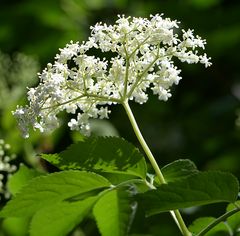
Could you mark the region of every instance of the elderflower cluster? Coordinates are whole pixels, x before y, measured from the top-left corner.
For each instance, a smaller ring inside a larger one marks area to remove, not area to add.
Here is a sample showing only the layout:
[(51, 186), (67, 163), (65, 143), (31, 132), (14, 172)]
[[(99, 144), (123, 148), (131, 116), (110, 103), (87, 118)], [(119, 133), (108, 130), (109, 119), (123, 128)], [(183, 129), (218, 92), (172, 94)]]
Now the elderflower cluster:
[(8, 191), (6, 187), (6, 183), (13, 172), (15, 172), (17, 168), (15, 165), (11, 164), (11, 161), (15, 159), (17, 155), (13, 154), (9, 155), (9, 153), (10, 145), (6, 143), (5, 142), (3, 139), (0, 139), (0, 200), (2, 196), (3, 197), (6, 199), (10, 197), (10, 193)]
[[(14, 114), (18, 121), (24, 136), (28, 138), (29, 126), (33, 126), (34, 129), (38, 129), (42, 132), (54, 130), (59, 124), (58, 113), (64, 110), (68, 113), (77, 115), (69, 121), (68, 126), (73, 130), (81, 130), (84, 134), (89, 134), (90, 130), (89, 123), (89, 118), (108, 118), (110, 111), (107, 105), (116, 104), (122, 104), (129, 100), (133, 100), (138, 103), (143, 104), (148, 100), (148, 89), (158, 96), (159, 100), (167, 101), (171, 96), (170, 87), (174, 84), (178, 84), (181, 78), (180, 71), (174, 64), (174, 58), (178, 58), (180, 61), (190, 63), (202, 63), (207, 67), (211, 65), (206, 54), (199, 54), (198, 48), (204, 49), (206, 42), (198, 36), (194, 36), (193, 30), (182, 30), (179, 36), (176, 32), (179, 22), (171, 20), (158, 15), (151, 15), (150, 19), (120, 16), (114, 25), (110, 25), (98, 23), (91, 28), (91, 34), (87, 41), (80, 43), (71, 42), (56, 55), (54, 63), (48, 65), (39, 76), (40, 82), (36, 88), (30, 88), (28, 94), (29, 106), (23, 107), (18, 107)], [(104, 55), (105, 52), (112, 53), (112, 58), (109, 60), (103, 57), (100, 58), (92, 55), (93, 50), (99, 49)]]

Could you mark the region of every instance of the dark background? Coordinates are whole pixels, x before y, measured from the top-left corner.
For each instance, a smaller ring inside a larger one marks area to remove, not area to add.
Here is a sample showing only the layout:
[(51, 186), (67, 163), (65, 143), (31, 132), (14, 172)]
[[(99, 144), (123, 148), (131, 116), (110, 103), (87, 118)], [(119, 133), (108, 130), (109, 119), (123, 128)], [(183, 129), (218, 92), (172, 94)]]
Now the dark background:
[[(200, 65), (191, 65), (178, 63), (183, 79), (178, 86), (173, 88), (173, 97), (167, 102), (158, 101), (157, 96), (151, 96), (145, 105), (131, 104), (132, 108), (143, 134), (161, 166), (179, 158), (188, 158), (194, 161), (200, 170), (216, 169), (231, 172), (240, 178), (240, 129), (236, 126), (237, 114), (240, 107), (240, 73), (239, 69), (240, 37), (240, 1), (222, 0), (151, 0), (147, 1), (139, 0), (24, 0), (0, 0), (0, 50), (13, 60), (15, 52), (21, 52), (34, 58), (38, 64), (38, 70), (43, 69), (48, 62), (52, 62), (58, 50), (71, 40), (80, 41), (87, 39), (89, 32), (89, 27), (99, 21), (110, 23), (114, 23), (118, 14), (147, 17), (151, 14), (162, 13), (167, 17), (179, 20), (183, 29), (193, 28), (195, 33), (207, 39), (206, 53), (211, 57), (213, 65), (207, 69)], [(22, 141), (10, 112), (19, 102), (23, 102), (27, 90), (23, 88), (24, 92), (7, 107), (2, 105), (0, 112), (0, 135), (8, 140), (19, 155), (20, 159), (33, 165), (37, 162), (30, 157), (36, 150), (49, 152), (58, 151), (72, 142), (71, 136), (64, 125), (50, 137), (37, 135), (28, 141)], [(139, 233), (150, 232), (150, 235), (178, 235), (174, 226), (167, 224), (159, 224), (160, 220), (169, 220), (168, 215), (163, 215), (162, 219), (158, 217), (149, 219), (145, 222), (141, 219), (135, 221), (134, 232)], [(110, 121), (121, 136), (139, 146), (123, 110), (120, 106), (114, 106), (110, 117)], [(208, 208), (208, 213), (217, 215), (223, 208), (214, 206)], [(33, 80), (29, 86), (37, 83), (36, 72), (32, 76)], [(10, 81), (7, 85), (11, 93), (13, 91), (14, 85)], [(201, 207), (193, 217), (204, 214)], [(10, 73), (13, 67), (9, 67), (9, 72), (5, 77)], [(31, 69), (26, 65), (25, 70)]]

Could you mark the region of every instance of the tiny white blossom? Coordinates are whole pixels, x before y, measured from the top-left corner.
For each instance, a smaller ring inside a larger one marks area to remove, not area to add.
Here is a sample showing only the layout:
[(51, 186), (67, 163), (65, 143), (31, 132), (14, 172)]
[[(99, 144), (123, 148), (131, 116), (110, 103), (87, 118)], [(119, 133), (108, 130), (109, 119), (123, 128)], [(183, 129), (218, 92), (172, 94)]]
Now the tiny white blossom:
[(208, 67), (212, 65), (212, 64), (209, 60), (212, 58), (208, 58), (205, 52), (204, 55), (200, 55), (199, 58), (200, 58), (200, 62), (203, 64), (205, 64), (205, 67)]
[[(171, 85), (178, 84), (181, 79), (180, 71), (174, 64), (174, 58), (178, 58), (180, 61), (190, 63), (202, 63), (207, 67), (211, 65), (210, 58), (205, 54), (201, 55), (196, 49), (204, 50), (206, 42), (199, 35), (194, 36), (194, 31), (189, 29), (187, 31), (183, 30), (179, 36), (175, 31), (179, 26), (179, 22), (166, 18), (158, 14), (156, 15), (151, 15), (150, 19), (144, 18), (119, 16), (114, 25), (108, 25), (101, 22), (90, 28), (91, 34), (88, 40), (81, 43), (72, 41), (56, 55), (54, 64), (49, 63), (39, 76), (40, 82), (36, 88), (30, 88), (28, 92), (29, 105), (25, 107), (18, 107), (14, 114), (18, 121), (24, 137), (28, 137), (29, 129), (30, 126), (43, 132), (54, 130), (59, 124), (58, 113), (64, 110), (68, 113), (76, 114), (76, 117), (71, 119), (68, 124), (71, 130), (79, 129), (86, 134), (90, 134), (89, 118), (107, 118), (110, 113), (107, 106), (113, 104), (122, 104), (128, 100), (133, 100), (138, 103), (142, 104), (148, 101), (148, 91), (152, 90), (153, 94), (158, 95), (159, 100), (167, 101), (171, 96)], [(113, 57), (108, 60), (103, 57), (100, 58), (90, 55), (89, 49), (96, 49), (104, 52), (112, 53)]]
[(77, 121), (75, 119), (71, 119), (69, 123), (68, 121), (68, 126), (69, 126), (71, 130), (75, 130), (79, 129), (79, 125)]

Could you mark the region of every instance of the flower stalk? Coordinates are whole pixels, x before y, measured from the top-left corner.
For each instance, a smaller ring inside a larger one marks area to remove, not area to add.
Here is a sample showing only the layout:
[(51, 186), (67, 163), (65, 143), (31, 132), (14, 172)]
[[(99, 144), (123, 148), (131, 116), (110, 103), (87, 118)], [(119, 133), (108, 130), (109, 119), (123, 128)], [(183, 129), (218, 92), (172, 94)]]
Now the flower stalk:
[[(130, 107), (128, 103), (128, 101), (124, 101), (122, 104), (126, 112), (133, 129), (136, 136), (140, 144), (149, 160), (161, 184), (165, 184), (167, 183), (155, 159), (145, 140), (142, 135), (134, 116)], [(170, 212), (172, 216), (180, 230), (183, 236), (190, 236), (192, 235), (189, 231), (185, 224), (179, 211), (177, 210), (175, 210)]]

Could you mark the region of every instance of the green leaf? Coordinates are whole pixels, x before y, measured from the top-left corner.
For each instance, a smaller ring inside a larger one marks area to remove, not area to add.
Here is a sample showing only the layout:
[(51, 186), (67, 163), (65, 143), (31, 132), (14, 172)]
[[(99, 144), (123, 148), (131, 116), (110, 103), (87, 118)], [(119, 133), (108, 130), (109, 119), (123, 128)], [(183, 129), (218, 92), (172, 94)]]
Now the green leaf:
[(49, 208), (44, 208), (38, 211), (33, 217), (30, 228), (30, 236), (40, 236), (44, 235), (53, 236), (65, 236), (88, 215), (92, 208), (98, 198), (99, 197), (91, 197), (81, 201), (73, 202), (68, 202), (66, 201), (62, 202), (58, 202), (58, 203), (48, 207)]
[[(0, 217), (26, 217), (31, 216), (37, 211), (43, 208), (48, 207), (59, 202), (73, 198), (77, 195), (78, 199), (84, 199), (84, 196), (89, 197), (88, 193), (92, 191), (97, 189), (100, 191), (112, 185), (104, 178), (94, 173), (70, 170), (71, 171), (64, 171), (43, 176), (37, 177), (30, 181), (28, 185), (24, 186), (18, 194), (11, 200), (7, 204), (0, 213)], [(81, 194), (83, 195), (81, 198)]]
[(58, 154), (43, 154), (42, 158), (48, 161), (54, 165), (62, 170), (71, 169), (76, 169), (97, 172), (101, 173), (102, 172), (122, 174), (137, 176), (145, 179), (146, 175), (146, 166), (145, 159), (136, 147), (121, 138), (115, 137), (90, 137), (81, 142), (72, 145), (66, 150)]
[(13, 236), (24, 236), (28, 235), (29, 219), (27, 218), (7, 218), (5, 219), (4, 219), (1, 225), (1, 229), (0, 231), (3, 231), (4, 233), (4, 235)]
[(160, 185), (156, 190), (151, 190), (142, 194), (139, 194), (139, 197), (146, 209), (147, 215), (151, 215), (167, 211), (181, 208), (185, 208), (194, 206), (203, 205), (220, 202), (234, 202), (237, 198), (239, 186), (237, 180), (232, 174), (214, 171), (209, 172), (204, 172), (195, 174), (188, 177), (180, 179), (179, 181), (171, 182), (167, 184)]
[(168, 182), (172, 182), (181, 179), (179, 178), (184, 178), (189, 176), (190, 175), (197, 173), (198, 171), (195, 164), (190, 160), (186, 159), (179, 159), (163, 167), (161, 170), (166, 181)]
[[(233, 232), (237, 231), (239, 229), (240, 225), (240, 212), (237, 213), (228, 218), (227, 221), (228, 224), (231, 228)], [(237, 207), (233, 204), (229, 204), (227, 207), (227, 212), (228, 212), (236, 208)], [(240, 205), (240, 201), (237, 201), (236, 204)]]
[(102, 197), (98, 201), (94, 207), (93, 211), (97, 224), (102, 236), (123, 236), (127, 235), (127, 233), (131, 220), (133, 210), (132, 209), (129, 194), (125, 191), (118, 190), (114, 190), (107, 193)]
[(135, 177), (134, 179), (132, 175), (128, 175), (115, 173), (101, 173), (101, 177), (102, 176), (109, 180), (113, 185), (117, 185), (123, 182), (130, 180), (136, 179), (140, 180), (139, 179), (138, 177)]
[[(194, 235), (200, 233), (203, 228), (204, 228), (213, 222), (216, 219), (213, 217), (201, 217), (203, 218), (199, 218), (193, 222), (193, 224), (189, 226), (189, 229)], [(229, 232), (227, 226), (222, 222), (218, 224), (207, 233), (206, 232), (205, 236), (214, 236), (229, 235)]]
[(25, 166), (26, 165), (21, 165), (19, 169), (16, 173), (11, 176), (7, 184), (7, 186), (10, 192), (14, 195), (18, 192), (19, 192), (21, 188), (25, 185), (32, 179), (38, 176), (43, 175), (43, 173), (41, 173), (33, 169), (31, 169)]

